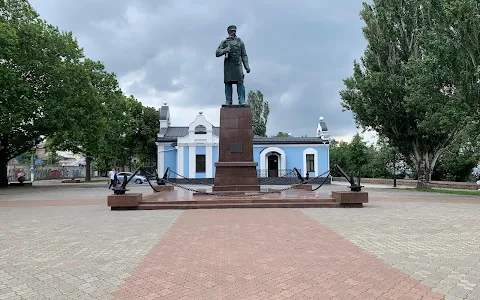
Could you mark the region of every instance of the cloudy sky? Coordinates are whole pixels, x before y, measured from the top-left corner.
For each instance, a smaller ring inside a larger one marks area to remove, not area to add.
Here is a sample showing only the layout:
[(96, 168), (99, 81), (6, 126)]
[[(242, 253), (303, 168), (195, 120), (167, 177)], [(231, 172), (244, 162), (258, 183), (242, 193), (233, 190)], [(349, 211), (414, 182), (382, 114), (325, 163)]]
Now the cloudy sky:
[(218, 127), (220, 106), (224, 103), (223, 60), (215, 57), (215, 50), (227, 34), (226, 29), (229, 24), (238, 25), (237, 35), (245, 42), (252, 72), (246, 75), (245, 84), (247, 90), (261, 90), (271, 109), (266, 134), (273, 135), (280, 131), (289, 132), (297, 136), (303, 135), (314, 136), (319, 117), (324, 116), (332, 137), (347, 139), (357, 131), (351, 112), (342, 112), (339, 93), (343, 86), (342, 80), (352, 74), (353, 60), (361, 57), (366, 44), (362, 34), (363, 23), (358, 16), (362, 6), (361, 0), (279, 0), (275, 1), (189, 0), (30, 0), (31, 5), (40, 13), (42, 18), (64, 30), (73, 32), (88, 57), (102, 61), (108, 71), (115, 72), (125, 93), (133, 95), (145, 105), (160, 107), (165, 100), (171, 108), (172, 125), (187, 126), (202, 108), (208, 120)]

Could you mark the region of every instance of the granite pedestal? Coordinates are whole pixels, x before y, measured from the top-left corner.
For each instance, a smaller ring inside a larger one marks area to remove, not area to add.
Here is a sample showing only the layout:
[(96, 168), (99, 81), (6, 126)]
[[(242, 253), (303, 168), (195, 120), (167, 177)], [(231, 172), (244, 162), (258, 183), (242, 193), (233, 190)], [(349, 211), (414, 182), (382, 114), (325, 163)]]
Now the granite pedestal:
[(157, 192), (167, 192), (167, 191), (169, 192), (174, 191), (174, 186), (166, 185), (161, 185), (157, 186), (154, 186), (154, 191)]
[(338, 203), (342, 206), (345, 207), (362, 207), (364, 203), (368, 203), (368, 192), (364, 192), (344, 191), (332, 191), (331, 193), (331, 197)]
[(140, 193), (126, 193), (122, 195), (109, 195), (107, 199), (107, 205), (111, 207), (111, 210), (132, 209), (137, 207), (142, 200), (142, 194)]
[(227, 105), (223, 105), (220, 112), (219, 161), (215, 163), (216, 173), (212, 191), (260, 191), (260, 186), (258, 180), (256, 168), (258, 164), (254, 161), (253, 152), (252, 112), (250, 106)]
[(296, 184), (292, 185), (292, 188), (295, 189), (302, 189), (308, 191), (312, 191), (312, 184)]

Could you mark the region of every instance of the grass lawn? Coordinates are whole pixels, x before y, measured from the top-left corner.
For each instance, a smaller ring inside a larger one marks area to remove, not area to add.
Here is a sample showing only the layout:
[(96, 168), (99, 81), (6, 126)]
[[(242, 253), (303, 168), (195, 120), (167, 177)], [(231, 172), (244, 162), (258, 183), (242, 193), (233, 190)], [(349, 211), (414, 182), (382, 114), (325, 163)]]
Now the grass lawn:
[(418, 191), (426, 192), (430, 192), (448, 194), (463, 195), (467, 195), (480, 196), (480, 191), (470, 190), (447, 189), (437, 188), (431, 188), (429, 189), (418, 189)]

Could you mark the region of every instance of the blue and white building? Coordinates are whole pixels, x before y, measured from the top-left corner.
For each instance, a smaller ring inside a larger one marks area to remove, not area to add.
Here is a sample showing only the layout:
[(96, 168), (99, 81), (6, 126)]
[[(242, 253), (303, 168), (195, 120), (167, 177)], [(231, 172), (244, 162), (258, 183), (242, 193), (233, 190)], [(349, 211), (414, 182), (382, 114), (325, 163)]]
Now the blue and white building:
[[(160, 111), (160, 129), (156, 142), (158, 150), (157, 170), (160, 178), (168, 168), (183, 176), (190, 178), (215, 178), (215, 164), (218, 160), (219, 140), (219, 127), (213, 126), (200, 111), (194, 120), (187, 126), (171, 126), (169, 107), (165, 102)], [(287, 137), (283, 138), (273, 137), (253, 137), (254, 160), (258, 163), (257, 170), (259, 177), (281, 177), (296, 167), (304, 177), (308, 171), (310, 177), (318, 176), (329, 169), (329, 135), (324, 119), (320, 116), (315, 137)]]

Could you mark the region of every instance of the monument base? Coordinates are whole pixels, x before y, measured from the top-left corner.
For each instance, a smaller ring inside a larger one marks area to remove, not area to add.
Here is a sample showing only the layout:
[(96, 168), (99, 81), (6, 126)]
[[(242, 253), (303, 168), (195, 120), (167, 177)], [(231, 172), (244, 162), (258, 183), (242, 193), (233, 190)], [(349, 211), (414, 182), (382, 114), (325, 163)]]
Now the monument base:
[(249, 106), (237, 105), (223, 105), (220, 111), (219, 161), (215, 164), (216, 170), (214, 184), (212, 188), (212, 192), (253, 192), (260, 191), (260, 187), (256, 168), (258, 163), (254, 162), (253, 149), (252, 112)]
[(112, 210), (130, 209), (134, 209), (139, 205), (142, 200), (142, 194), (140, 193), (125, 193), (127, 194), (119, 195), (109, 195), (107, 199), (107, 205), (111, 207)]
[(166, 185), (164, 186), (160, 185), (158, 186), (154, 186), (154, 191), (157, 192), (169, 191), (169, 192), (174, 190), (174, 186)]
[(216, 174), (212, 191), (216, 192), (217, 191), (233, 191), (237, 192), (242, 191), (260, 191), (260, 186), (258, 180), (256, 168), (257, 164), (256, 162), (215, 162)]
[(308, 191), (312, 191), (312, 184), (296, 184), (292, 185), (292, 188), (295, 189), (300, 189)]
[(368, 192), (362, 192), (342, 191), (332, 191), (331, 196), (335, 201), (343, 206), (348, 206), (352, 207), (361, 206), (364, 204), (362, 203), (368, 203)]
[(212, 187), (212, 191), (217, 192), (226, 192), (227, 194), (235, 192), (256, 192), (260, 191), (260, 185), (226, 185), (224, 186), (214, 186)]

